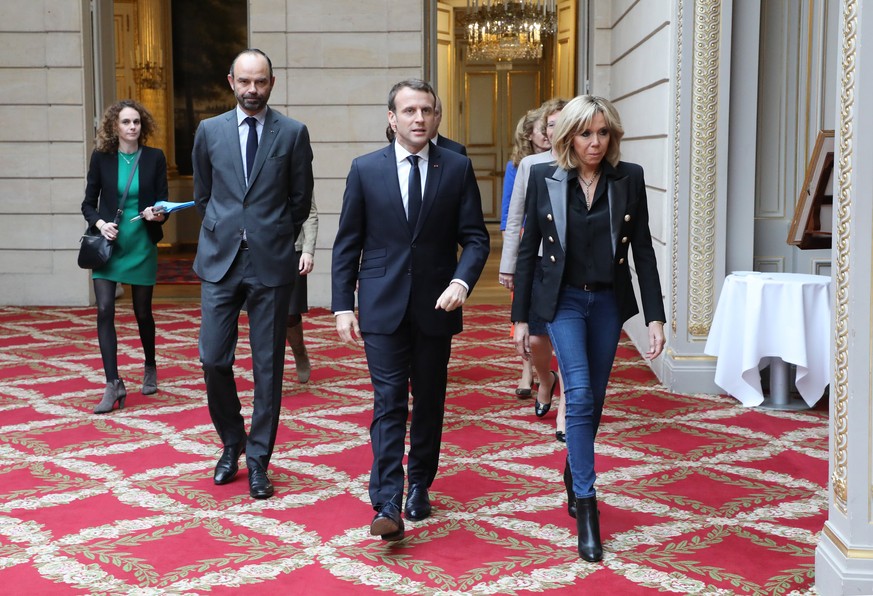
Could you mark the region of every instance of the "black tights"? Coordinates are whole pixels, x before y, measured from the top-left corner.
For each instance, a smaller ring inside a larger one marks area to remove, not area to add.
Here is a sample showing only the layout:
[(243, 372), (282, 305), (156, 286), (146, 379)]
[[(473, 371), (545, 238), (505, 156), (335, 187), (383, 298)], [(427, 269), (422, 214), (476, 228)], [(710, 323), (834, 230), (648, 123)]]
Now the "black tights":
[[(115, 302), (116, 282), (102, 279), (93, 279), (97, 308), (97, 322), (98, 338), (104, 370), (107, 382), (118, 379), (117, 336), (114, 322), (115, 316)], [(144, 354), (144, 362), (146, 366), (155, 366), (155, 340), (156, 334), (152, 306), (153, 286), (132, 285), (132, 301)]]

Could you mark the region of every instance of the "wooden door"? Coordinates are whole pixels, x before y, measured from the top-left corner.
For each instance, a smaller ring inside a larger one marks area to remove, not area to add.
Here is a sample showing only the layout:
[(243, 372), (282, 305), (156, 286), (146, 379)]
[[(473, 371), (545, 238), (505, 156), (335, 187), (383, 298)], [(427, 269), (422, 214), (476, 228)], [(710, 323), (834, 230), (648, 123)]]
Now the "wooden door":
[(529, 109), (537, 107), (543, 102), (541, 68), (535, 64), (527, 65), (513, 64), (511, 69), (500, 68), (503, 65), (483, 64), (465, 64), (461, 66), (463, 103), (462, 126), (468, 153), (473, 163), (482, 198), (483, 210), (486, 221), (500, 221), (503, 178), (506, 164), (511, 154), (513, 137), (517, 122)]

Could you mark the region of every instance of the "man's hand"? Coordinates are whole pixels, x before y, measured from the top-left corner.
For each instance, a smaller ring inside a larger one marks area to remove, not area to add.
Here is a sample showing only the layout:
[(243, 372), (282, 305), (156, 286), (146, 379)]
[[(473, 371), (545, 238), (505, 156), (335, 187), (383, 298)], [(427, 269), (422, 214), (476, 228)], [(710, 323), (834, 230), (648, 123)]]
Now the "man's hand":
[(648, 361), (658, 357), (662, 353), (665, 342), (665, 337), (663, 329), (664, 324), (659, 321), (653, 321), (648, 324), (649, 349), (644, 356)]
[(312, 271), (314, 266), (314, 262), (313, 255), (303, 252), (299, 260), (299, 275), (306, 275)]
[(463, 305), (467, 296), (467, 289), (461, 284), (453, 281), (442, 294), (437, 301), (434, 309), (442, 309), (448, 312), (455, 310)]
[(516, 322), (514, 325), (514, 335), (513, 340), (517, 353), (525, 360), (529, 360), (531, 353), (529, 331), (529, 327), (527, 322)]
[(505, 273), (499, 273), (498, 277), (500, 285), (511, 291), (514, 289), (514, 275)]
[(336, 316), (336, 326), (338, 334), (341, 340), (346, 343), (360, 343), (360, 332), (357, 319), (353, 313), (341, 313)]

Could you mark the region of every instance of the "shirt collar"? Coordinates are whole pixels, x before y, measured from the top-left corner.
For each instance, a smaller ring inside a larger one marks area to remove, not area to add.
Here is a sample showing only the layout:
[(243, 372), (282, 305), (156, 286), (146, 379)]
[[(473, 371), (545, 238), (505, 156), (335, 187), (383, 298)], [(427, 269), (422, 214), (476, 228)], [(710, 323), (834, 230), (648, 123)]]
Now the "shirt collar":
[[(236, 111), (238, 126), (241, 126), (246, 118), (249, 117), (249, 114), (245, 113), (237, 104)], [(267, 109), (266, 107), (265, 109), (258, 113), (253, 116), (257, 120), (259, 124), (263, 126), (265, 121)]]
[[(408, 156), (413, 155), (401, 145), (395, 141), (394, 146), (395, 155), (397, 163), (400, 163), (406, 160)], [(422, 161), (427, 162), (429, 155), (430, 141), (416, 154), (420, 157)]]

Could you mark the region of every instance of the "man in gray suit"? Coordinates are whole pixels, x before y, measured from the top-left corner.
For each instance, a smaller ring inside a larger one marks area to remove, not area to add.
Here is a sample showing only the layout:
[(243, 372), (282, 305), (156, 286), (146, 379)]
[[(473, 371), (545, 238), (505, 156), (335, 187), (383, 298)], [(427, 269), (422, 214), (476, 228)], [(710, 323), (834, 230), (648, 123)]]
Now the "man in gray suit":
[[(204, 373), (210, 415), (224, 447), (214, 473), (214, 484), (226, 484), (236, 477), (239, 456), (245, 451), (251, 497), (268, 498), (274, 493), (267, 471), (279, 423), (284, 363), (285, 330), (291, 290), (297, 274), (295, 239), (310, 211), (313, 190), (312, 151), (306, 126), (271, 109), (267, 105), (275, 80), (269, 58), (258, 49), (246, 49), (235, 58), (227, 78), (239, 104), (234, 110), (200, 122), (192, 149), (195, 203), (203, 219), (193, 271), (201, 278), (202, 311), (199, 350)], [(253, 412), (250, 432), (247, 437), (233, 372), (240, 309), (246, 304), (248, 310), (254, 384)]]

